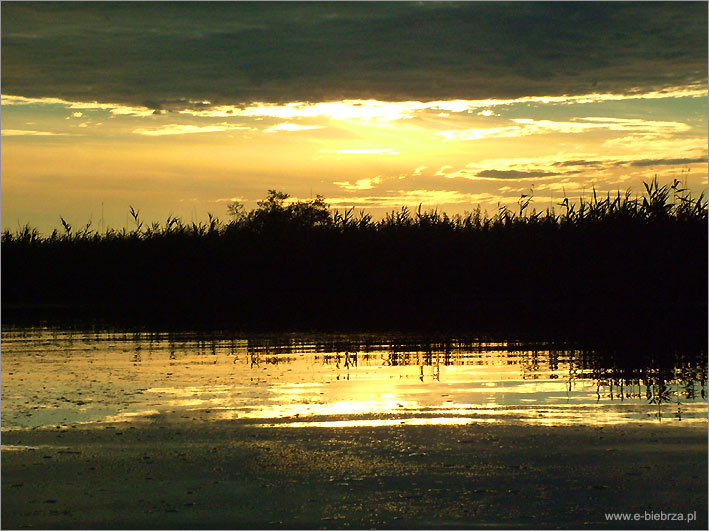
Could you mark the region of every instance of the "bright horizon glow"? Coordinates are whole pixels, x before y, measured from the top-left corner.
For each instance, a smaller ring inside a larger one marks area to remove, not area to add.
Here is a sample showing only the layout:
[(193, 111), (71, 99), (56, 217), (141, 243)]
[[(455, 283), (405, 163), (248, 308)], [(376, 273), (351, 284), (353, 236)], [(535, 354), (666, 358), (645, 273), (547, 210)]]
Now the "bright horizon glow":
[(707, 187), (707, 87), (692, 86), (642, 93), (528, 97), (511, 99), (412, 101), (347, 100), (327, 102), (254, 103), (240, 107), (188, 101), (171, 110), (156, 111), (146, 107), (2, 95), (3, 230), (29, 222), (47, 233), (58, 226), (59, 215), (79, 226), (90, 220), (96, 228), (129, 226), (128, 205), (139, 207), (149, 223), (174, 214), (188, 221), (206, 218), (207, 211), (227, 219), (223, 197), (237, 197), (250, 209), (273, 187), (303, 200), (320, 193), (332, 207), (366, 209), (376, 217), (404, 205), (443, 210), (452, 214), (480, 207), (494, 214), (499, 205), (516, 204), (521, 193), (533, 193), (532, 207), (543, 210), (559, 203), (565, 192), (573, 201), (595, 189), (600, 193), (631, 190), (642, 192), (642, 182), (657, 176), (663, 185), (678, 177), (696, 194)]

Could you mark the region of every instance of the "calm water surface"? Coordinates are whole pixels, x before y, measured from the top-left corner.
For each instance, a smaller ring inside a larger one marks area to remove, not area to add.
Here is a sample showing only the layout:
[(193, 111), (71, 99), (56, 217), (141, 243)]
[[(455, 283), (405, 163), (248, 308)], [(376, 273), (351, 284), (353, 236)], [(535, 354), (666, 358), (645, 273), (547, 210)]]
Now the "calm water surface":
[(482, 422), (554, 424), (596, 424), (650, 422), (670, 423), (679, 427), (707, 421), (707, 361), (692, 362), (680, 356), (660, 364), (644, 362), (619, 364), (597, 352), (509, 342), (462, 341), (452, 338), (433, 342), (407, 336), (383, 335), (277, 335), (241, 336), (89, 332), (34, 328), (2, 330), (2, 430), (82, 423), (149, 420), (154, 415), (173, 412), (194, 420), (235, 419), (261, 426), (342, 426), (404, 424), (458, 424)]

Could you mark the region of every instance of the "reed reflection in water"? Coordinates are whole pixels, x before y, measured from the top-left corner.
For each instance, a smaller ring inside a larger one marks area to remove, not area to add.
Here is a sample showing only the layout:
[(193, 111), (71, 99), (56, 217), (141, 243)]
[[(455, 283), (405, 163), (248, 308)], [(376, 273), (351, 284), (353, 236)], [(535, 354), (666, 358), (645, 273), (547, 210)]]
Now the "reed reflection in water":
[(196, 421), (231, 419), (260, 426), (298, 427), (311, 426), (364, 426), (398, 424), (462, 424), (472, 422), (492, 422), (554, 424), (601, 424), (652, 421), (684, 425), (707, 421), (707, 366), (704, 354), (682, 351), (658, 353), (590, 350), (552, 344), (454, 339), (430, 339), (400, 335), (258, 335), (239, 337), (218, 335), (94, 332), (47, 329), (5, 329), (2, 333), (2, 407), (3, 429), (123, 420), (149, 420), (152, 415), (175, 413)]

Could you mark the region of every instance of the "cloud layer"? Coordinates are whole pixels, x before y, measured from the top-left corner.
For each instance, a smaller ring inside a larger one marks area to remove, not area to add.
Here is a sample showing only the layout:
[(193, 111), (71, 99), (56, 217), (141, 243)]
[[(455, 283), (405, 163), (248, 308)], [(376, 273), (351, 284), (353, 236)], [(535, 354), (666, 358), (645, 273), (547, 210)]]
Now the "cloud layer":
[(3, 92), (10, 95), (113, 103), (155, 109), (201, 109), (216, 105), (247, 105), (253, 102), (332, 101), (344, 99), (377, 99), (385, 101), (510, 98), (535, 96), (646, 92), (664, 88), (707, 83), (706, 3), (438, 3), (228, 3), (9, 3), (3, 4)]

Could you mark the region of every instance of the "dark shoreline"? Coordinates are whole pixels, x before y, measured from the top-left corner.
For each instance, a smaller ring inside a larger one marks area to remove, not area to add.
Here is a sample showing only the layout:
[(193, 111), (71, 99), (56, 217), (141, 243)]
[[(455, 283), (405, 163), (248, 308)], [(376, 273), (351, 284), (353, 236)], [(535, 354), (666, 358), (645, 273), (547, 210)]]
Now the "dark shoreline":
[(706, 199), (690, 197), (676, 182), (670, 187), (651, 182), (643, 199), (631, 199), (629, 194), (573, 204), (565, 200), (565, 214), (526, 212), (522, 201), (518, 214), (505, 208), (492, 217), (477, 212), (451, 217), (436, 211), (413, 213), (404, 208), (377, 222), (367, 215), (330, 211), (322, 198), (286, 204), (287, 195), (274, 191), (249, 214), (235, 208), (235, 218), (226, 224), (211, 216), (208, 224), (184, 224), (176, 218), (146, 227), (132, 209), (137, 229), (96, 233), (88, 227), (76, 233), (68, 226), (46, 238), (30, 227), (2, 235), (2, 317), (4, 323), (82, 323), (113, 326), (177, 329), (225, 329), (249, 331), (320, 330), (418, 331), (567, 340), (706, 343), (708, 330), (707, 281), (709, 243)]
[(161, 315), (159, 307), (153, 312), (142, 312), (137, 315), (127, 315), (124, 309), (109, 311), (104, 307), (75, 307), (60, 304), (16, 305), (2, 302), (2, 328), (29, 328), (42, 327), (82, 331), (105, 331), (149, 333), (199, 334), (203, 336), (273, 334), (281, 335), (324, 334), (368, 335), (373, 334), (409, 337), (419, 337), (428, 342), (457, 338), (466, 341), (500, 341), (517, 342), (529, 345), (554, 345), (572, 348), (629, 348), (633, 350), (650, 347), (684, 349), (706, 353), (708, 326), (706, 306), (698, 308), (691, 319), (661, 319), (657, 322), (639, 320), (607, 323), (605, 327), (595, 322), (593, 327), (567, 323), (563, 327), (557, 322), (510, 322), (502, 324), (487, 324), (468, 325), (451, 320), (444, 325), (436, 323), (421, 323), (406, 326), (394, 325), (384, 320), (375, 322), (363, 320), (364, 325), (315, 326), (301, 322), (287, 322), (275, 321), (270, 323), (242, 321), (220, 317), (189, 319), (178, 319), (170, 315)]

